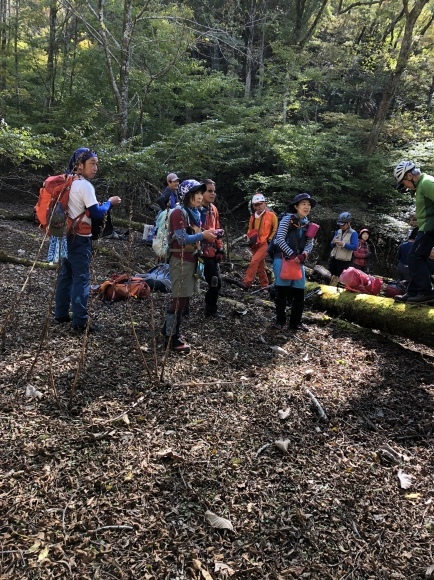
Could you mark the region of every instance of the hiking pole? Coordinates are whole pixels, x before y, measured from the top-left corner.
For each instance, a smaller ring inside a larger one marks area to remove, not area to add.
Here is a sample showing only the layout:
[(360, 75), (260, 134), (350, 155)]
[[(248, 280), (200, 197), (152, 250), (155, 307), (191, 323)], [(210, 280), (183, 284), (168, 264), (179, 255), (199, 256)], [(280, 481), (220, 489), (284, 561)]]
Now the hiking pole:
[(322, 291), (320, 287), (318, 287), (308, 293), (305, 297), (305, 300), (312, 298), (315, 295), (321, 295), (322, 293)]
[(264, 287), (261, 288), (252, 292), (250, 292), (250, 295), (252, 295), (268, 289), (274, 286), (274, 282), (273, 284), (269, 284), (268, 286)]

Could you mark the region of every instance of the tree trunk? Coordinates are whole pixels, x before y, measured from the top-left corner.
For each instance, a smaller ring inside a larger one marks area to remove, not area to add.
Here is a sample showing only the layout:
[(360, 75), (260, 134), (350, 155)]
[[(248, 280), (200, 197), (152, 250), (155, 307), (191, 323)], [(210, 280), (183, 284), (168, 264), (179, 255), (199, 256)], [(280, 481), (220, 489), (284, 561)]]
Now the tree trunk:
[(55, 87), (55, 62), (57, 49), (56, 44), (57, 16), (57, 0), (51, 0), (49, 12), (49, 42), (47, 52), (47, 67), (46, 86), (45, 107), (45, 111), (48, 111), (54, 103)]
[[(333, 287), (321, 285), (322, 294), (314, 298), (316, 305), (332, 314), (337, 314), (349, 321), (353, 322), (363, 327), (376, 330), (410, 339), (434, 348), (434, 334), (432, 330), (434, 326), (434, 307), (430, 305), (411, 305), (403, 303), (397, 303), (391, 298), (359, 294)], [(307, 292), (319, 286), (309, 282), (306, 286)]]
[(5, 90), (7, 87), (6, 83), (7, 79), (7, 59), (8, 29), (8, 4), (7, 0), (0, 0), (0, 90)]
[(409, 13), (408, 9), (407, 0), (403, 0), (405, 8), (405, 17), (406, 21), (403, 38), (395, 70), (391, 74), (386, 86), (383, 91), (383, 95), (372, 126), (367, 146), (367, 154), (369, 155), (375, 152), (382, 129), (397, 87), (400, 81), (412, 52), (413, 44), (413, 32), (417, 21), (424, 7), (428, 2), (428, 0), (417, 0)]

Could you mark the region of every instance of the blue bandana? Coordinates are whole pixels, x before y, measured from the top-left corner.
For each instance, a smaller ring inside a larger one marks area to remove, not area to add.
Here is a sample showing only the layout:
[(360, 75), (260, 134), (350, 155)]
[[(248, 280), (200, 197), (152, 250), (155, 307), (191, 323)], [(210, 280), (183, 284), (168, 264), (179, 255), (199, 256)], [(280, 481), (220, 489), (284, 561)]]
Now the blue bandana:
[(89, 158), (93, 157), (97, 157), (97, 153), (88, 148), (83, 147), (77, 149), (73, 154), (70, 159), (66, 171), (67, 174), (71, 174), (76, 172), (77, 170), (78, 163), (85, 163)]
[(191, 219), (197, 227), (200, 227), (201, 219), (201, 215), (199, 209), (199, 208), (186, 207), (185, 209), (186, 209)]

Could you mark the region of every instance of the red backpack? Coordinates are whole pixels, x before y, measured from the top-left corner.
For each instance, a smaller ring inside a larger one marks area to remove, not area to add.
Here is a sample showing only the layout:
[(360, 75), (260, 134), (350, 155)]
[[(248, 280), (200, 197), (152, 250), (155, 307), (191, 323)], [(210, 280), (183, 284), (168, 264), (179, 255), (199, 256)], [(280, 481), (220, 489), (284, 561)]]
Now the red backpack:
[[(35, 209), (36, 217), (42, 227), (51, 235), (61, 236), (66, 233), (68, 221), (68, 207), (69, 195), (72, 183), (76, 176), (67, 174), (61, 174), (48, 177), (40, 190), (38, 200)], [(85, 215), (85, 211), (79, 218), (80, 219)]]
[(369, 275), (353, 267), (350, 267), (343, 271), (339, 278), (340, 282), (345, 285), (345, 289), (353, 292), (374, 295), (378, 295), (382, 288), (383, 283), (383, 279)]

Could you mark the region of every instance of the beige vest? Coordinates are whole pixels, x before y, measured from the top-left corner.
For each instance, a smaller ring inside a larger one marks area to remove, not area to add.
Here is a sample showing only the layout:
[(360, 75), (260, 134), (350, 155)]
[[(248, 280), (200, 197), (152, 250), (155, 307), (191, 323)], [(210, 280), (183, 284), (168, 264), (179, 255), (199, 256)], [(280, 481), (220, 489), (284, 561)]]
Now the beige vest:
[[(351, 262), (353, 251), (346, 249), (343, 247), (334, 246), (331, 252), (331, 256), (338, 260)], [(334, 237), (341, 241), (342, 241), (346, 244), (350, 243), (352, 234), (355, 230), (354, 231), (351, 227), (344, 232), (339, 228), (338, 234)]]

